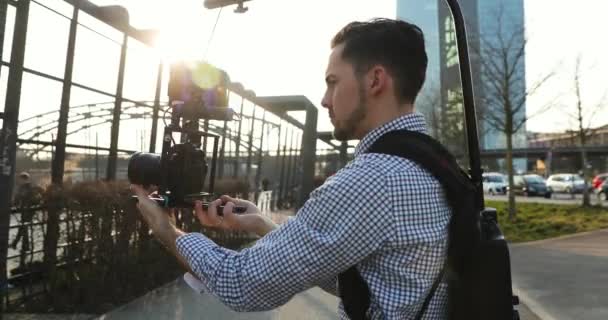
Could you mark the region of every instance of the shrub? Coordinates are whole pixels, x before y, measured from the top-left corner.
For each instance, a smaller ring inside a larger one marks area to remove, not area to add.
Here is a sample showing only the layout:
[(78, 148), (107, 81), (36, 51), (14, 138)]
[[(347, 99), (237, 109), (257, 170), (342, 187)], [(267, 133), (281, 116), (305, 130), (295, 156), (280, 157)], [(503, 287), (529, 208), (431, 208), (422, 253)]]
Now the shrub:
[[(52, 312), (67, 313), (71, 312), (102, 313), (144, 294), (159, 286), (177, 278), (183, 271), (175, 259), (151, 236), (147, 227), (141, 220), (127, 183), (123, 181), (115, 182), (94, 181), (46, 187), (43, 197), (43, 204), (46, 228), (44, 235), (44, 267), (45, 275), (42, 279), (45, 290), (44, 294), (36, 297), (24, 297), (20, 310), (30, 312)], [(178, 214), (179, 226), (186, 231), (203, 232), (219, 244), (236, 249), (252, 241), (251, 236), (240, 233), (226, 233), (200, 227), (190, 209), (181, 209)], [(219, 185), (221, 192), (236, 195), (249, 192), (242, 183), (227, 182)], [(33, 287), (41, 287), (39, 282)]]

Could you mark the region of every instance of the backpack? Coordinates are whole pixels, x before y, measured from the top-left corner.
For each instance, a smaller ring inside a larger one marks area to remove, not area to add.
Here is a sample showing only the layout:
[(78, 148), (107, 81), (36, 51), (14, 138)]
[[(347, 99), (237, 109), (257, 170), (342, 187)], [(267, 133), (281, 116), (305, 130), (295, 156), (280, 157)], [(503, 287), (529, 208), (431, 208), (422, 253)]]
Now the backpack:
[[(518, 303), (512, 292), (509, 251), (505, 240), (498, 226), (496, 209), (481, 209), (475, 192), (482, 186), (475, 186), (467, 174), (461, 170), (453, 156), (438, 142), (426, 134), (405, 130), (397, 130), (386, 133), (377, 140), (367, 152), (393, 155), (402, 157), (412, 161), (431, 173), (441, 184), (445, 191), (447, 201), (452, 210), (452, 217), (449, 224), (448, 247), (448, 255), (443, 269), (435, 280), (415, 319), (421, 319), (440, 282), (445, 281), (448, 285), (448, 320), (518, 320), (519, 316), (512, 306)], [(355, 265), (338, 275), (338, 286), (345, 312), (353, 320), (365, 320), (370, 304), (370, 293), (369, 288), (357, 270)]]

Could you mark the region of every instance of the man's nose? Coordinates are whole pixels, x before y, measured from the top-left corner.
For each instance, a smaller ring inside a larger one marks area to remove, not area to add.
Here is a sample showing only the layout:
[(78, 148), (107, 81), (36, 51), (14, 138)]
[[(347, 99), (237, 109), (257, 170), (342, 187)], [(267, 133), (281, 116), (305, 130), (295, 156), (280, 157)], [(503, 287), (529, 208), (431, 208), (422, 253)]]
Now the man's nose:
[(323, 107), (329, 109), (331, 105), (330, 104), (329, 100), (327, 96), (327, 94), (325, 94), (322, 99), (321, 104)]

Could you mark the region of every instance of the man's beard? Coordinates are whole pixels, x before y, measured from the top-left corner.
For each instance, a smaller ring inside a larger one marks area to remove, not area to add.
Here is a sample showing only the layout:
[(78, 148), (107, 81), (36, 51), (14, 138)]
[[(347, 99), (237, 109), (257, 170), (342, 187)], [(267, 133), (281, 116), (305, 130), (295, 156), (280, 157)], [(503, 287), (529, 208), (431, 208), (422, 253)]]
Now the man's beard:
[(361, 86), (359, 89), (359, 99), (357, 107), (355, 109), (346, 120), (341, 123), (341, 127), (338, 127), (338, 123), (337, 121), (333, 133), (334, 138), (339, 141), (346, 141), (357, 138), (355, 136), (358, 124), (360, 126), (362, 121), (366, 116), (367, 111), (365, 104), (366, 104), (363, 87)]

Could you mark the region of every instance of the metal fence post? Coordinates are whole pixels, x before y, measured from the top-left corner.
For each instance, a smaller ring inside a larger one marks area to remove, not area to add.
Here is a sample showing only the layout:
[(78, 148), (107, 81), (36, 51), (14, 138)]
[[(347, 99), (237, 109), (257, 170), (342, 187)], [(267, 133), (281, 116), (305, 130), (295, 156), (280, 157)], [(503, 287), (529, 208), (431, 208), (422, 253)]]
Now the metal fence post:
[[(30, 1), (20, 1), (15, 4), (16, 8), (16, 15), (9, 74), (8, 79), (2, 130), (0, 134), (0, 288), (3, 288), (7, 281), (7, 259), (12, 194), (15, 172), (18, 124), (25, 50)], [(4, 313), (4, 294), (7, 290), (0, 289), (0, 315)]]
[(218, 167), (218, 179), (222, 179), (224, 175), (224, 173), (225, 167), (224, 169), (225, 161), (225, 145), (227, 137), (226, 137), (228, 133), (227, 128), (227, 121), (223, 121), (223, 127), (221, 141), (221, 145), (219, 154)]
[(247, 164), (246, 169), (247, 180), (249, 183), (250, 173), (251, 173), (252, 157), (253, 135), (254, 135), (255, 123), (256, 107), (254, 104), (251, 123), (249, 135), (248, 146)]
[[(274, 163), (273, 164), (277, 166), (279, 165), (280, 158), (281, 154), (281, 149), (280, 151), (281, 145), (280, 140), (282, 128), (282, 122), (280, 119), (279, 123), (279, 127), (277, 138), (277, 151)], [(273, 210), (277, 210), (279, 209), (280, 193), (280, 180), (279, 178), (279, 183), (277, 186), (277, 192), (272, 193), (275, 199), (274, 200), (274, 205)]]
[(298, 200), (297, 208), (300, 208), (308, 198), (309, 194), (313, 191), (314, 183), (315, 161), (316, 157), (317, 125), (318, 111), (314, 105), (307, 105), (306, 110), (306, 120), (302, 140), (302, 183), (301, 194)]
[(285, 181), (287, 153), (287, 144), (289, 132), (292, 131), (288, 127), (284, 135), (283, 154), (280, 160), (281, 162), (281, 166), (279, 184), (279, 189), (278, 202), (280, 206), (280, 209), (284, 207), (285, 189)]
[(79, 9), (76, 4), (73, 8), (73, 13), (70, 27), (65, 69), (64, 74), (61, 103), (57, 131), (57, 136), (55, 152), (53, 159), (51, 171), (52, 181), (53, 184), (61, 185), (63, 181), (67, 134), (68, 118), (70, 106), (70, 102), (72, 82), (72, 77), (74, 60), (76, 36), (77, 30)]
[(159, 63), (158, 70), (157, 79), (155, 91), (155, 97), (153, 109), (152, 121), (152, 125), (149, 149), (150, 154), (155, 152), (157, 136), (158, 124), (158, 119), (160, 108), (160, 98), (162, 85), (163, 71), (164, 65), (162, 61)]
[[(264, 108), (262, 118), (262, 126), (260, 136), (260, 145), (258, 153), (257, 164), (257, 168), (255, 177), (254, 182), (255, 190), (255, 202), (257, 203), (259, 195), (259, 189), (262, 170), (263, 150), (263, 145), (265, 132), (264, 132), (266, 125), (266, 111)], [(261, 191), (265, 191), (267, 190), (263, 190)]]
[(117, 153), (119, 133), (120, 123), (120, 118), (122, 106), (122, 100), (125, 67), (127, 52), (128, 34), (124, 33), (121, 49), (120, 65), (119, 66), (117, 86), (116, 95), (111, 129), (111, 133), (110, 152), (109, 150), (106, 178), (108, 180), (113, 180), (116, 178), (117, 160)]
[(245, 101), (244, 97), (242, 97), (239, 117), (240, 117), (236, 139), (235, 152), (234, 162), (235, 166), (235, 170), (233, 174), (233, 178), (237, 178), (239, 170), (239, 158), (241, 138), (241, 134), (243, 117), (244, 101)]

